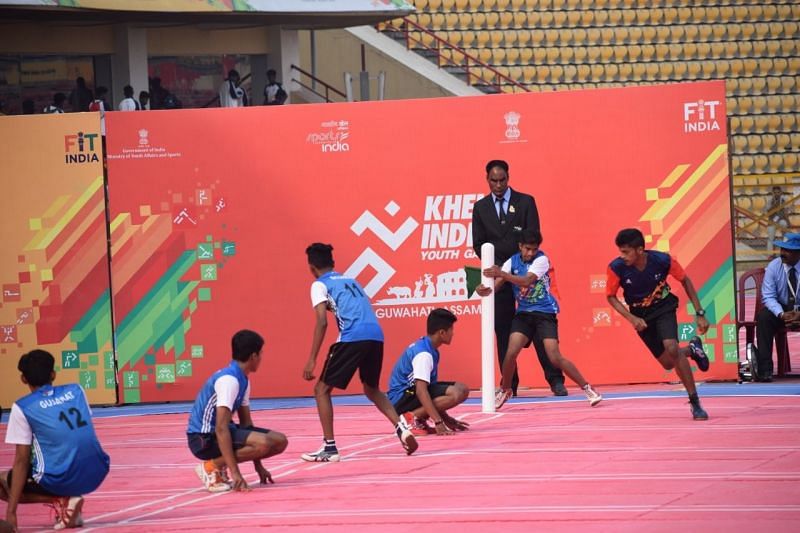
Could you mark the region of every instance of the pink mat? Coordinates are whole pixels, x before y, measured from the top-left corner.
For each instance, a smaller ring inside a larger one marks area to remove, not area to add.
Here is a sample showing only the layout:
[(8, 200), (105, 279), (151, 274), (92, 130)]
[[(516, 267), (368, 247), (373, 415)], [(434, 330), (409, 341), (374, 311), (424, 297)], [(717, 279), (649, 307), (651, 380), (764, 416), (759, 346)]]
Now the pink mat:
[[(344, 456), (342, 463), (314, 464), (301, 462), (298, 454), (317, 448), (320, 440), (319, 424), (313, 407), (254, 412), (255, 423), (287, 433), (290, 443), (286, 453), (266, 462), (277, 484), (244, 493), (209, 494), (201, 488), (183, 435), (186, 415), (158, 415), (98, 419), (96, 423), (103, 445), (112, 457), (112, 472), (100, 490), (86, 498), (84, 531), (247, 531), (263, 527), (295, 531), (407, 531), (414, 526), (437, 531), (546, 531), (771, 531), (798, 531), (800, 511), (800, 396), (772, 396), (707, 397), (703, 403), (712, 418), (706, 422), (693, 422), (684, 397), (608, 399), (593, 409), (584, 401), (549, 403), (510, 403), (495, 415), (480, 414), (477, 405), (462, 406), (453, 413), (473, 423), (470, 431), (451, 437), (423, 437), (416, 455), (406, 457), (388, 422), (371, 406), (336, 407), (337, 442)], [(43, 505), (21, 505), (18, 517), (23, 530), (49, 529), (50, 514)], [(0, 465), (11, 465), (13, 448), (1, 445)], [(249, 482), (255, 478), (250, 464), (242, 467)]]

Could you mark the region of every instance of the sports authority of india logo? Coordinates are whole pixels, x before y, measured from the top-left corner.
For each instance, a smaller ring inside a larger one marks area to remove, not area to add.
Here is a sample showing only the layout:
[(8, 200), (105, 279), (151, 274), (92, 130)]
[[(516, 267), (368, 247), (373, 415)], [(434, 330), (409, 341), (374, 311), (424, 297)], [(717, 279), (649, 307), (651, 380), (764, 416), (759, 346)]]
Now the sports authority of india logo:
[(149, 146), (149, 141), (148, 137), (149, 133), (147, 129), (142, 129), (138, 131), (139, 138), (139, 142), (138, 143), (140, 147), (144, 147)]
[(100, 135), (97, 133), (85, 133), (80, 131), (75, 134), (69, 134), (64, 136), (65, 164), (76, 164), (98, 162), (100, 161), (97, 153), (100, 148)]
[(685, 102), (683, 105), (683, 111), (684, 133), (697, 133), (711, 131), (720, 131), (720, 126), (717, 117), (717, 109), (720, 104), (718, 100), (707, 101), (703, 100), (699, 100), (694, 102)]
[(350, 132), (350, 125), (348, 120), (331, 120), (320, 123), (320, 131), (309, 133), (307, 136), (307, 143), (320, 146), (320, 150), (324, 153), (337, 152), (350, 152), (350, 146), (349, 142)]

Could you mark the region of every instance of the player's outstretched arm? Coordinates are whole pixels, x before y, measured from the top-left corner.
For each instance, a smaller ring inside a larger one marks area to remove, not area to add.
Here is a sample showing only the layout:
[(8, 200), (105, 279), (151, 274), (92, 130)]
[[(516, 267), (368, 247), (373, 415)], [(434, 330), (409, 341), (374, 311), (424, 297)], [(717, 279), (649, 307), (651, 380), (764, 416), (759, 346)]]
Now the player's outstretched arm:
[[(693, 284), (688, 276), (685, 276), (682, 281), (683, 288), (693, 305), (696, 311), (703, 309), (696, 291)], [(705, 316), (697, 316), (697, 332), (702, 335), (706, 333), (710, 325)]]
[(315, 323), (312, 340), (312, 344), (309, 359), (304, 368), (303, 373), (303, 378), (308, 381), (315, 379), (314, 370), (318, 354), (324, 339), (327, 328), (327, 304), (323, 302), (318, 304), (314, 307), (315, 317)]
[(17, 507), (21, 500), (25, 483), (28, 477), (28, 472), (31, 462), (31, 445), (27, 445), (17, 444), (15, 448), (15, 457), (12, 469), (12, 482), (8, 489), (8, 502), (6, 514), (6, 521), (10, 524), (14, 531), (17, 531)]

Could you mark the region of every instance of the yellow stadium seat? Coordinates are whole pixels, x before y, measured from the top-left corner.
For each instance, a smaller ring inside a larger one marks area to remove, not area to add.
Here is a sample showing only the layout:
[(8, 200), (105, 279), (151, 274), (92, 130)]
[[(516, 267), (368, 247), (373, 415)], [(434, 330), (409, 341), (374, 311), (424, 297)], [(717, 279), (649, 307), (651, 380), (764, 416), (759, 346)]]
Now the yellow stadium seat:
[(587, 47), (588, 59), (589, 63), (594, 63), (598, 61), (600, 57), (600, 47), (594, 46), (590, 46), (592, 47)]
[(577, 45), (584, 45), (587, 41), (587, 31), (583, 28), (577, 28), (573, 30), (573, 42)]
[(545, 39), (545, 34), (544, 30), (539, 29), (531, 30), (531, 41), (533, 46), (541, 46)]
[(575, 63), (579, 63), (583, 62), (586, 58), (588, 54), (587, 48), (582, 46), (578, 47), (574, 48)]
[(705, 79), (711, 79), (715, 77), (716, 64), (712, 61), (701, 61), (702, 77)]
[(507, 10), (510, 3), (510, 0), (497, 0), (496, 6), (495, 9), (500, 12), (505, 11)]
[(741, 131), (741, 118), (737, 116), (732, 116), (731, 118), (730, 125), (731, 131), (736, 133), (740, 133)]
[(597, 10), (594, 17), (595, 21), (595, 25), (602, 26), (607, 25), (609, 16), (608, 11), (604, 10)]
[(573, 27), (578, 25), (581, 20), (581, 10), (572, 10), (567, 12), (567, 20), (569, 25)]
[(606, 80), (615, 81), (619, 79), (619, 66), (612, 63), (605, 65), (605, 69), (604, 76)]
[(431, 15), (430, 27), (431, 30), (437, 31), (445, 27), (445, 14), (435, 13)]
[(598, 82), (603, 81), (605, 72), (603, 64), (594, 64), (590, 66), (591, 72), (591, 78), (593, 82)]
[(795, 76), (782, 76), (781, 79), (781, 86), (784, 92), (788, 92), (790, 93), (795, 90), (797, 81)]
[(435, 40), (433, 35), (429, 33), (423, 33), (425, 32), (421, 33), (421, 41), (424, 46), (428, 48), (432, 48), (434, 45)]
[(741, 132), (748, 132), (753, 130), (754, 118), (750, 116), (739, 117), (741, 125)]
[(560, 63), (572, 63), (574, 57), (575, 51), (573, 47), (559, 47), (560, 55)]
[(730, 69), (730, 65), (728, 61), (721, 60), (721, 61), (714, 61), (715, 67), (715, 78), (721, 79), (725, 79)]
[(486, 14), (486, 28), (492, 30), (498, 28), (500, 18), (498, 12), (490, 12)]
[(455, 13), (446, 13), (445, 16), (445, 27), (449, 30), (459, 29), (459, 15)]
[(515, 81), (519, 83), (521, 83), (523, 78), (522, 73), (522, 67), (516, 66), (509, 68), (509, 77), (511, 78)]
[(632, 25), (636, 23), (636, 11), (631, 9), (626, 9), (622, 11), (623, 24), (628, 26)]
[(503, 48), (490, 48), (491, 56), (491, 63), (494, 65), (503, 65), (506, 61), (506, 50)]
[(684, 24), (692, 22), (693, 18), (692, 17), (692, 9), (688, 7), (679, 7), (677, 11), (677, 19), (679, 23)]
[(646, 67), (644, 63), (633, 63), (633, 69), (631, 78), (635, 81), (641, 81), (645, 78), (646, 72)]
[(693, 61), (688, 64), (688, 71), (689, 79), (695, 80), (700, 78), (700, 75), (702, 71), (702, 63), (697, 61)]
[(784, 169), (783, 157), (781, 154), (769, 154), (769, 172), (781, 172), (789, 169)]
[(562, 46), (574, 43), (575, 42), (574, 33), (571, 28), (563, 28), (559, 30), (559, 41), (562, 45)]
[(472, 14), (472, 29), (478, 30), (486, 27), (486, 17), (485, 13), (480, 12), (476, 12)]
[(460, 29), (468, 29), (472, 27), (472, 13), (468, 12), (463, 12), (458, 14), (458, 25)]
[(798, 127), (798, 116), (794, 113), (789, 113), (781, 115), (781, 124), (780, 128), (784, 131), (790, 131)]
[[(780, 133), (775, 135), (776, 141), (776, 149), (782, 151), (791, 150), (791, 135), (784, 133)], [(780, 127), (780, 118), (778, 115), (777, 120), (778, 123), (776, 129)]]
[(642, 29), (644, 42), (649, 43), (653, 43), (656, 38), (656, 31), (655, 27), (651, 26), (644, 26)]
[(579, 83), (584, 83), (588, 82), (591, 75), (591, 69), (589, 65), (583, 64), (579, 64), (577, 67), (577, 72), (576, 81)]
[(679, 61), (674, 63), (674, 74), (676, 78), (682, 80), (688, 71), (688, 63), (683, 61)]
[(456, 0), (442, 0), (442, 10), (445, 11), (451, 11), (455, 8), (456, 2)]
[(755, 172), (759, 174), (763, 174), (767, 172), (769, 168), (769, 161), (766, 155), (759, 154), (754, 156), (755, 168), (754, 167)]
[(627, 47), (623, 45), (618, 45), (613, 47), (613, 57), (615, 62), (620, 63), (626, 61), (628, 53)]
[(594, 11), (586, 9), (581, 11), (581, 25), (588, 27), (594, 25)]
[(545, 32), (545, 41), (548, 46), (554, 46), (559, 44), (559, 39), (560, 35), (559, 30), (555, 29), (546, 29)]
[(523, 47), (528, 46), (531, 40), (531, 32), (526, 29), (517, 30), (517, 40), (518, 46)]
[(735, 135), (733, 137), (733, 145), (735, 153), (740, 153), (744, 152), (747, 146), (747, 136)]
[(642, 47), (638, 45), (632, 45), (628, 47), (628, 55), (631, 62), (635, 62), (639, 61), (642, 54)]
[(457, 11), (461, 12), (466, 11), (469, 7), (469, 0), (455, 0), (455, 7)]
[(549, 28), (553, 26), (553, 13), (549, 11), (543, 11), (540, 15), (540, 22), (541, 26), (545, 28)]
[(696, 44), (697, 50), (697, 59), (704, 59), (708, 58), (711, 54), (711, 44), (706, 42), (699, 42)]
[(767, 130), (768, 126), (769, 118), (767, 115), (756, 115), (752, 117), (754, 121), (752, 131), (754, 132), (761, 133)]
[(767, 199), (763, 196), (753, 196), (752, 199), (751, 210), (755, 212), (762, 212), (766, 210), (766, 205)]
[(780, 91), (781, 85), (781, 78), (777, 77), (766, 77), (767, 87), (768, 91), (772, 93)]
[(529, 10), (527, 13), (527, 26), (530, 28), (539, 28), (541, 20), (541, 13), (535, 10)]
[(465, 30), (461, 32), (461, 45), (466, 48), (471, 47), (475, 43), (476, 39), (476, 32), (469, 30)]
[(546, 49), (546, 58), (548, 63), (555, 63), (560, 57), (560, 47), (551, 47)]
[(618, 76), (621, 81), (625, 82), (631, 79), (633, 71), (632, 65), (628, 63), (623, 64), (619, 65), (619, 71)]
[(512, 65), (518, 64), (520, 55), (520, 48), (506, 48), (506, 63)]
[(586, 43), (589, 45), (596, 45), (600, 43), (601, 38), (601, 34), (599, 28), (589, 28), (585, 31), (587, 32)]
[(554, 65), (550, 67), (550, 78), (551, 82), (558, 83), (562, 81), (564, 74), (564, 68), (560, 65)]
[(413, 5), (414, 3), (414, 5), (418, 11), (427, 10), (428, 8), (428, 0), (414, 0)]
[(775, 147), (777, 143), (777, 137), (773, 134), (765, 134), (761, 136), (761, 151), (767, 153), (772, 152)]
[(651, 8), (649, 11), (649, 16), (650, 24), (657, 25), (662, 24), (664, 21), (665, 15), (661, 8)]
[(439, 11), (440, 9), (442, 4), (442, 0), (427, 0), (427, 5), (428, 3), (427, 10), (430, 11)]
[(477, 39), (477, 46), (480, 48), (484, 48), (488, 45), (490, 38), (490, 32), (485, 30), (476, 32)]
[(783, 155), (783, 161), (784, 165), (783, 170), (787, 172), (795, 172), (798, 168), (798, 154), (794, 153), (787, 153)]
[(489, 48), (482, 48), (478, 50), (478, 58), (484, 63), (491, 63), (493, 56), (493, 50)]
[(741, 26), (735, 23), (731, 23), (726, 25), (726, 39), (730, 41), (739, 41), (742, 31)]
[(533, 56), (533, 49), (528, 47), (524, 48), (520, 48), (520, 55), (519, 60), (522, 65), (526, 65), (530, 63)]
[(523, 66), (523, 84), (530, 84), (534, 82), (535, 76), (535, 67), (531, 66)]
[(499, 30), (491, 30), (490, 33), (490, 38), (491, 46), (496, 48), (500, 46), (503, 42), (504, 32)]
[(768, 76), (772, 72), (773, 66), (773, 62), (771, 58), (762, 58), (757, 60), (757, 64), (756, 71), (762, 76)]
[(603, 44), (613, 44), (615, 39), (614, 38), (615, 34), (614, 33), (614, 28), (609, 27), (601, 28), (601, 33), (600, 42)]
[(646, 75), (648, 80), (654, 80), (658, 79), (659, 71), (659, 63), (646, 63)]
[(442, 37), (451, 44), (457, 46), (461, 47), (462, 31), (452, 31), (451, 32), (447, 32), (445, 36)]
[(494, 9), (498, 0), (483, 0), (482, 5), (483, 3), (483, 11), (490, 11)]
[(690, 43), (696, 42), (699, 34), (699, 29), (698, 25), (693, 24), (685, 25), (685, 32), (687, 44)]
[(527, 23), (527, 14), (523, 11), (517, 11), (513, 13), (513, 24), (515, 28), (519, 28), (524, 27)]
[(540, 83), (547, 83), (549, 79), (550, 73), (550, 67), (546, 65), (537, 66), (536, 73), (536, 80)]
[(791, 144), (792, 150), (800, 150), (800, 133), (792, 133), (790, 134), (791, 140)]
[(767, 104), (766, 97), (757, 95), (752, 98), (753, 108), (753, 113), (763, 114), (766, 110)]
[(759, 77), (757, 78), (752, 78), (752, 94), (761, 94), (765, 91), (766, 87), (766, 78)]
[(553, 14), (553, 25), (557, 27), (562, 27), (566, 25), (567, 21), (567, 13), (564, 11), (554, 11)]
[(515, 47), (517, 44), (517, 30), (505, 30), (503, 33), (503, 39), (505, 47)]
[(565, 83), (573, 83), (577, 78), (577, 67), (574, 65), (564, 65), (564, 71), (563, 75)]
[[(756, 38), (761, 39), (766, 39), (770, 38), (770, 33), (771, 29), (770, 24), (766, 23), (755, 23), (755, 34)], [(776, 37), (783, 33), (783, 26), (779, 23), (775, 29), (779, 31), (779, 35), (775, 35)]]
[(664, 62), (659, 64), (659, 79), (663, 81), (667, 81), (672, 79), (672, 77), (674, 70), (674, 65), (670, 62)]

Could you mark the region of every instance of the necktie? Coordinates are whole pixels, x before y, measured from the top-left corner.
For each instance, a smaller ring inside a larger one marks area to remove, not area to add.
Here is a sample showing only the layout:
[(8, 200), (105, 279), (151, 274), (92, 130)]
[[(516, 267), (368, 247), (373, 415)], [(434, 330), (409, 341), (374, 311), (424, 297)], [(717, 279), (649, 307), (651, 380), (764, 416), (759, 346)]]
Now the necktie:
[(506, 214), (503, 207), (504, 202), (504, 198), (502, 197), (496, 199), (498, 206), (498, 214), (501, 225), (506, 223)]
[(798, 283), (797, 274), (795, 267), (791, 267), (789, 270), (789, 283), (790, 285), (789, 304), (793, 310), (795, 306)]

